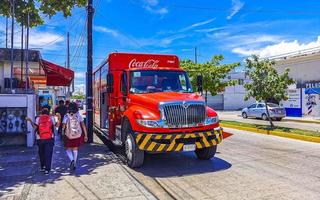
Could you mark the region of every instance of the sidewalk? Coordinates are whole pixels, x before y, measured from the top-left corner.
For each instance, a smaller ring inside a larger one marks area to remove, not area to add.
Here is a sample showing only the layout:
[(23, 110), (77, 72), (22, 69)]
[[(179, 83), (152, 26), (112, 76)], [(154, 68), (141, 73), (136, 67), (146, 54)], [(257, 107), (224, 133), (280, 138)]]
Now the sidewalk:
[[(9, 155), (2, 157), (3, 152), (0, 152), (0, 200), (19, 199), (110, 199), (155, 199), (144, 187), (128, 174), (120, 160), (97, 138), (95, 138), (95, 143), (91, 144), (85, 144), (80, 150), (77, 170), (71, 173), (67, 168), (69, 163), (64, 149), (60, 141), (56, 139), (56, 144), (54, 148), (53, 165), (53, 170), (50, 175), (46, 176), (38, 171), (38, 160), (36, 152), (37, 148), (28, 149), (24, 148), (11, 149)], [(4, 160), (17, 160), (16, 154), (20, 154), (19, 159), (22, 161), (17, 161), (12, 169), (11, 163), (7, 164)], [(11, 171), (18, 171), (22, 173), (16, 175)], [(8, 176), (8, 171), (14, 174)], [(21, 149), (24, 149), (25, 152), (21, 154)]]

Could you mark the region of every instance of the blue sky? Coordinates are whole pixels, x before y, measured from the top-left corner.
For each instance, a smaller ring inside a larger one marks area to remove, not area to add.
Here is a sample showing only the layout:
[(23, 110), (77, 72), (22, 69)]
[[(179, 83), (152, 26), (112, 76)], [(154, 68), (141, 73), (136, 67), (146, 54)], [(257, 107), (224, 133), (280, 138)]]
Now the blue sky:
[[(224, 63), (237, 62), (254, 53), (264, 57), (274, 56), (303, 49), (320, 47), (320, 2), (316, 0), (301, 1), (283, 0), (200, 0), (194, 1), (174, 0), (94, 0), (96, 11), (94, 17), (94, 66), (98, 65), (109, 53), (115, 51), (160, 53), (177, 55), (182, 59), (194, 59), (194, 48), (197, 47), (199, 56), (199, 63), (208, 60), (214, 55), (221, 54), (225, 57)], [(46, 19), (46, 24), (31, 30), (30, 46), (34, 48), (40, 48), (44, 58), (64, 66), (66, 59), (66, 32), (70, 31), (71, 49), (71, 67), (76, 71), (76, 85), (85, 84), (86, 56), (86, 34), (85, 30), (86, 13), (84, 8), (73, 10), (73, 16), (67, 19), (60, 14), (50, 19)], [(4, 34), (5, 20), (0, 18), (0, 46), (4, 46)], [(17, 47), (19, 46), (19, 33), (17, 33), (15, 42)], [(20, 28), (16, 27), (14, 32), (18, 32)]]

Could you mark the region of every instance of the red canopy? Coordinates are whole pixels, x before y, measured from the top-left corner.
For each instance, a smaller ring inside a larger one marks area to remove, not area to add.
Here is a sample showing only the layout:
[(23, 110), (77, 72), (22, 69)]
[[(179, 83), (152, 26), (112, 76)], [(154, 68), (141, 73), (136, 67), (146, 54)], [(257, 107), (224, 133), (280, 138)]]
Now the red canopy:
[(74, 71), (71, 70), (60, 66), (58, 65), (42, 59), (41, 58), (40, 62), (45, 72), (47, 81), (46, 80), (46, 85), (49, 86), (70, 86), (71, 83), (74, 78)]

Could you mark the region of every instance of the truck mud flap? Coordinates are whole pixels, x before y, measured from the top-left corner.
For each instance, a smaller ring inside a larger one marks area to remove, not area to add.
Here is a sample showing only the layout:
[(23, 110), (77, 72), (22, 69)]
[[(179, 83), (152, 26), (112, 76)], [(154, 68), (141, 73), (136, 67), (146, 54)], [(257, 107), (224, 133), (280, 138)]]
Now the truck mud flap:
[(184, 145), (195, 144), (197, 149), (205, 148), (219, 144), (222, 140), (222, 129), (219, 128), (214, 130), (201, 132), (192, 133), (162, 134), (137, 133), (135, 135), (136, 142), (139, 148), (139, 149), (151, 152), (165, 152), (182, 151)]

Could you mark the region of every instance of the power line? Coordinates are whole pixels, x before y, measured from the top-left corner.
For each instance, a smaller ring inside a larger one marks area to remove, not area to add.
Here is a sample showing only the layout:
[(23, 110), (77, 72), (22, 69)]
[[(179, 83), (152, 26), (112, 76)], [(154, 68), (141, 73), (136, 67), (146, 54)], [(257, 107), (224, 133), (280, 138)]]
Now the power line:
[[(244, 8), (240, 10), (243, 12), (247, 12), (266, 13), (283, 13), (297, 15), (319, 15), (320, 13), (320, 12), (316, 11), (311, 11), (293, 10), (270, 10), (252, 9), (246, 9)], [(185, 5), (174, 4), (170, 6), (173, 7), (186, 9), (205, 10), (210, 10), (222, 12), (238, 11), (238, 9), (224, 8), (208, 7)]]

